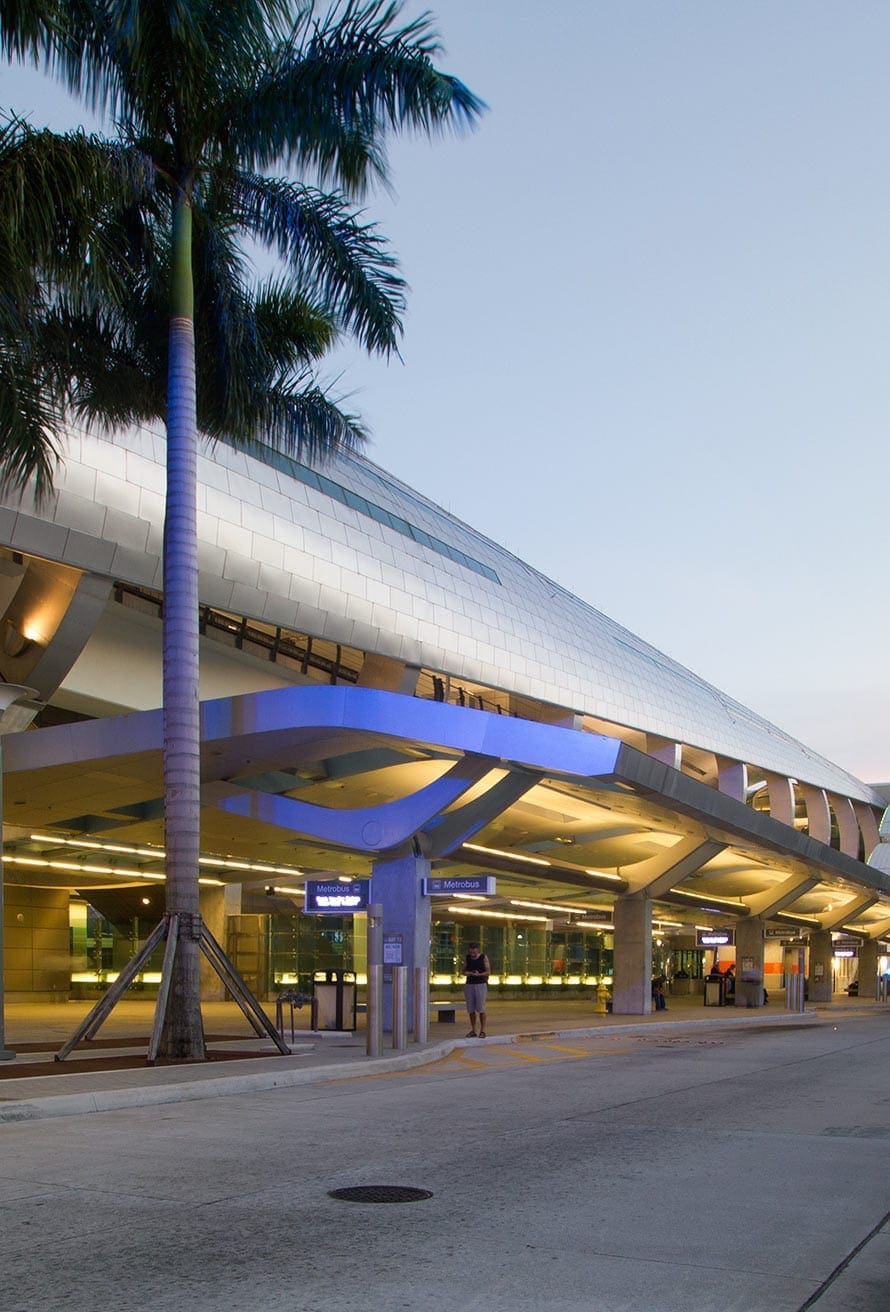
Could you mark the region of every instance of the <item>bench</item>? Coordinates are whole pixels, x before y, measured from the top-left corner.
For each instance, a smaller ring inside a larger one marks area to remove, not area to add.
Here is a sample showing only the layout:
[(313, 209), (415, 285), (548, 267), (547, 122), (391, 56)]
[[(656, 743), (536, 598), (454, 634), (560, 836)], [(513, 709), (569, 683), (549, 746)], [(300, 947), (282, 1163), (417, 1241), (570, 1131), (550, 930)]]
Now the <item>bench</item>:
[[(432, 1002), (429, 1007), (438, 1013), (437, 1019), (441, 1022), (446, 1023), (456, 1023), (456, 1010), (460, 1004), (455, 1002)], [(358, 1002), (355, 1009), (357, 1014), (367, 1014), (367, 1003), (363, 1002)]]

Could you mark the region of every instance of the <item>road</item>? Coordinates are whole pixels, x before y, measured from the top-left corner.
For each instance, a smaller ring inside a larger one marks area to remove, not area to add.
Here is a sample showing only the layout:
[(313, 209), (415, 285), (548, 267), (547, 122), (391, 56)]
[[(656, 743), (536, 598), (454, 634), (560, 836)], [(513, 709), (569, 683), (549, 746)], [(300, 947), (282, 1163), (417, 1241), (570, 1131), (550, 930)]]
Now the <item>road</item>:
[[(890, 1125), (890, 1022), (881, 1015), (760, 1029), (737, 1026), (590, 1038), (480, 1044), (421, 1070), (201, 1101), (0, 1126), (0, 1262), (3, 1312), (385, 1312), (452, 1308), (460, 1312), (881, 1312), (890, 1308), (887, 1154)], [(430, 1190), (429, 1199), (398, 1204), (339, 1202), (328, 1191), (368, 1183)]]

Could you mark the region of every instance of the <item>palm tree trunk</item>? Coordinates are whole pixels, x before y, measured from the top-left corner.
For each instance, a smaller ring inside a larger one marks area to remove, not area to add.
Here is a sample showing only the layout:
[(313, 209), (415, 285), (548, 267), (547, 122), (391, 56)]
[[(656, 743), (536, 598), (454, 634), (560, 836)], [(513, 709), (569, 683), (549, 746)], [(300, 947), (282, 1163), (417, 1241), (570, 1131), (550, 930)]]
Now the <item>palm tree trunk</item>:
[(180, 930), (160, 1055), (177, 1060), (203, 1060), (205, 1052), (200, 1003), (199, 937), (200, 765), (198, 586), (197, 547), (197, 433), (191, 244), (191, 207), (183, 194), (176, 206), (173, 228), (173, 281), (169, 343), (167, 430), (167, 475), (164, 554), (163, 671), (164, 742), (163, 746), (167, 913), (180, 915)]

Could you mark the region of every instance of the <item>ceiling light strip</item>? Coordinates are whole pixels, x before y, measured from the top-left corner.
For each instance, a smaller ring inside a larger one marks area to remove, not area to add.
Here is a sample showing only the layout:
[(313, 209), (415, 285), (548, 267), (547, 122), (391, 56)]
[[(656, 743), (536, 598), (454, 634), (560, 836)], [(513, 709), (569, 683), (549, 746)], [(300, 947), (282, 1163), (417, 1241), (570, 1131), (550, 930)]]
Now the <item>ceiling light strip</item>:
[[(119, 844), (109, 844), (91, 840), (67, 838), (51, 834), (33, 833), (29, 836), (31, 841), (48, 843), (106, 853), (137, 856), (161, 862), (166, 859), (166, 850), (162, 847), (141, 847)], [(250, 862), (229, 858), (201, 855), (199, 859), (199, 865), (228, 869), (233, 869), (262, 874), (278, 874), (300, 878), (303, 872), (298, 868)]]
[(509, 899), (510, 905), (525, 908), (547, 910), (569, 914), (573, 913), (610, 912), (611, 908), (607, 906), (597, 906), (573, 904), (564, 904), (560, 905), (520, 899)]
[(552, 863), (544, 858), (529, 856), (525, 854), (507, 851), (471, 843), (463, 843), (462, 847), (467, 850), (515, 861), (546, 867), (550, 867)]
[(550, 918), (545, 916), (537, 916), (524, 914), (499, 912), (473, 907), (448, 904), (444, 909), (456, 914), (468, 915), (474, 918), (481, 917), (491, 919), (495, 919), (539, 923), (546, 924)]

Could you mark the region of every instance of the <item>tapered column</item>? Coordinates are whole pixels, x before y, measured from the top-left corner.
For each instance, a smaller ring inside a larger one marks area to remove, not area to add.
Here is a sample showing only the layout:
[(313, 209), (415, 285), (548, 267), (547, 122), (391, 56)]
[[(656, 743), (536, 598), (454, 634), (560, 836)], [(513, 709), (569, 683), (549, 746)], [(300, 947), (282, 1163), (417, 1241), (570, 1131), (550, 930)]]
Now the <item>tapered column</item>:
[(809, 941), (809, 971), (807, 984), (809, 1001), (814, 1002), (830, 1002), (832, 995), (832, 972), (833, 968), (832, 935), (830, 931), (810, 932)]
[(616, 900), (613, 910), (614, 938), (613, 994), (613, 1014), (632, 1015), (643, 1015), (651, 1013), (652, 965), (651, 900), (639, 894)]
[(750, 1008), (763, 1006), (764, 982), (764, 957), (765, 945), (764, 922), (758, 915), (747, 918), (739, 919), (736, 923), (736, 1005)]
[(859, 998), (873, 1000), (876, 995), (876, 986), (878, 967), (878, 943), (874, 939), (860, 943), (858, 954), (858, 964)]
[[(372, 874), (371, 902), (382, 905), (384, 945), (383, 1027), (386, 1032), (392, 1031), (392, 965), (400, 964), (408, 967), (408, 979), (413, 980), (415, 966), (429, 966), (431, 917), (430, 899), (423, 894), (421, 881), (429, 875), (429, 861), (412, 855), (374, 863)], [(408, 1030), (414, 1027), (413, 1004), (413, 990), (409, 989)]]
[[(202, 886), (199, 891), (199, 901), (201, 914), (204, 922), (214, 937), (225, 949), (226, 939), (226, 889), (222, 886)], [(207, 960), (202, 957), (200, 966), (201, 980), (201, 997), (208, 1001), (221, 1001), (225, 999), (226, 991), (223, 981)]]

